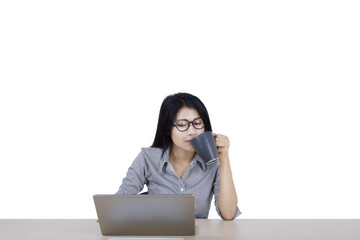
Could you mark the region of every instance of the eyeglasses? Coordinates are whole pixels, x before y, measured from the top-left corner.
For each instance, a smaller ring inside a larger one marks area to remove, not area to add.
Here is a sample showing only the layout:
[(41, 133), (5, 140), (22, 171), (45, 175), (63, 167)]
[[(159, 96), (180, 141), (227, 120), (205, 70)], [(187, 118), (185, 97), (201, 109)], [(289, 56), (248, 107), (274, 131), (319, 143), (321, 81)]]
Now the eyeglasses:
[(172, 125), (174, 126), (181, 132), (183, 132), (189, 129), (191, 123), (195, 129), (199, 130), (205, 127), (205, 121), (201, 118), (196, 118), (192, 121), (188, 121), (187, 119), (182, 119), (178, 120), (175, 124)]

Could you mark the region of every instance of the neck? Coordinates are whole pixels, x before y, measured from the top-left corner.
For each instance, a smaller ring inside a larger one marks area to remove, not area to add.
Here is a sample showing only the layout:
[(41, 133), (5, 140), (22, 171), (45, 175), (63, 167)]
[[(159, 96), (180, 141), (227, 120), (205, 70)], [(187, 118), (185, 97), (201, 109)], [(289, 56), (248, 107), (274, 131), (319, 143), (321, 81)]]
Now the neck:
[(169, 155), (172, 161), (177, 162), (188, 163), (192, 161), (195, 155), (195, 152), (186, 151), (177, 147), (174, 145), (172, 145)]

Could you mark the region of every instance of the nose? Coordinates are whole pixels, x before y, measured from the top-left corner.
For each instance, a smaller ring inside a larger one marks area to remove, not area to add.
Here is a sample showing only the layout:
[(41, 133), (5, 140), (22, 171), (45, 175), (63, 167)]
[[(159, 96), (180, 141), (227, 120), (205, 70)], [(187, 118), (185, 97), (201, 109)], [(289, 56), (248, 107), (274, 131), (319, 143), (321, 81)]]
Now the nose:
[(189, 135), (194, 135), (196, 132), (196, 130), (194, 126), (192, 125), (194, 124), (190, 124), (189, 129), (187, 131)]

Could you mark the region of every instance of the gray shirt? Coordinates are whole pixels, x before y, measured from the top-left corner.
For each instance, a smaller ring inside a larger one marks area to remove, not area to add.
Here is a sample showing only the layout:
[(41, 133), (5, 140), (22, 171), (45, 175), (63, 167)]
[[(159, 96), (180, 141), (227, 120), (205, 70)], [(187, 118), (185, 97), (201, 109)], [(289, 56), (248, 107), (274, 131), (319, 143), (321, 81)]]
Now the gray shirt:
[[(159, 148), (142, 148), (141, 151), (129, 168), (126, 176), (123, 180), (122, 184), (116, 194), (123, 195), (136, 195), (142, 190), (145, 184), (148, 186), (148, 194), (152, 195), (185, 194), (194, 194), (195, 198), (195, 218), (208, 218), (211, 202), (214, 195), (216, 211), (222, 217), (218, 207), (218, 197), (220, 185), (220, 165), (219, 161), (207, 166), (202, 159), (196, 154), (193, 160), (182, 178), (178, 177), (169, 161), (169, 148), (163, 153), (163, 149)], [(241, 214), (238, 208), (234, 218)]]

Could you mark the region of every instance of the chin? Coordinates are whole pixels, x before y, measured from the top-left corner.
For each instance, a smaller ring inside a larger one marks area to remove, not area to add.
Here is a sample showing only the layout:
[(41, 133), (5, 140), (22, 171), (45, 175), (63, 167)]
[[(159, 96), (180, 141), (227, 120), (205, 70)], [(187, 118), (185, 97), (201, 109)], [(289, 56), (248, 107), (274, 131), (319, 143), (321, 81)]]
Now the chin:
[(183, 151), (190, 152), (194, 152), (195, 151), (192, 146), (182, 146), (180, 147)]
[(190, 147), (186, 148), (186, 151), (191, 152), (195, 152), (195, 151), (193, 147), (188, 148)]
[(194, 153), (195, 151), (191, 144), (175, 144), (176, 147), (184, 151)]

